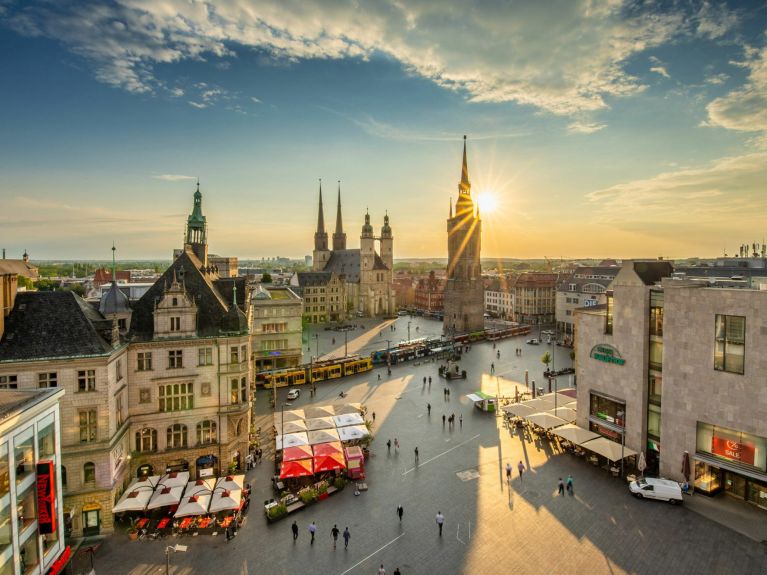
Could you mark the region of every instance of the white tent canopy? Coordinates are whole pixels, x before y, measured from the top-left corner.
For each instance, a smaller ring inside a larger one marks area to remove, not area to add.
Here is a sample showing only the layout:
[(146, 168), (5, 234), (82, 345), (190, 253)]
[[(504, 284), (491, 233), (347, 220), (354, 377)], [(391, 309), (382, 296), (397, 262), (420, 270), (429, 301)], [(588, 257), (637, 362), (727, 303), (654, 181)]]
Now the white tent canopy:
[(298, 433), (307, 431), (307, 423), (302, 420), (295, 420), (291, 421), (285, 421), (283, 426), (281, 422), (276, 425), (277, 433), (279, 434), (288, 433), (286, 434), (294, 433)]
[(350, 414), (337, 415), (332, 418), (335, 423), (335, 427), (343, 427), (351, 425), (364, 425), (364, 419), (361, 414), (355, 412)]
[(304, 420), (305, 418), (304, 410), (300, 409), (296, 409), (294, 410), (283, 410), (275, 412), (274, 417), (274, 426), (278, 427), (284, 422), (294, 421), (299, 420)]
[(568, 422), (549, 413), (544, 412), (540, 412), (525, 417), (526, 420), (546, 430), (558, 427), (567, 424)]
[(616, 442), (610, 440), (604, 437), (599, 437), (581, 444), (583, 448), (603, 456), (613, 462), (619, 461), (623, 458), (638, 454), (637, 452)]
[(146, 508), (147, 510), (176, 505), (180, 502), (185, 485), (177, 485), (172, 487), (167, 487), (159, 486), (152, 496)]
[(318, 418), (331, 417), (337, 414), (335, 406), (331, 405), (327, 405), (323, 406), (312, 406), (304, 408), (305, 419), (313, 419)]
[(565, 407), (558, 407), (545, 412), (565, 420), (569, 422), (574, 422), (576, 419), (576, 411), (572, 409)]
[(349, 413), (362, 413), (362, 404), (353, 402), (352, 403), (342, 404), (334, 404), (335, 415), (341, 415)]
[(507, 413), (519, 417), (525, 417), (534, 413), (533, 408), (528, 406), (523, 403), (516, 403), (518, 404), (513, 404), (502, 407), (502, 410)]
[(355, 440), (362, 439), (369, 436), (370, 434), (366, 426), (362, 425), (355, 426), (350, 426), (342, 427), (338, 429), (338, 434), (342, 442), (343, 441), (350, 441)]
[(171, 488), (180, 486), (182, 488), (186, 486), (190, 476), (190, 473), (186, 471), (180, 472), (172, 472), (162, 476), (157, 485), (159, 487), (169, 487)]
[(232, 475), (219, 478), (216, 483), (215, 490), (222, 490), (235, 491), (242, 490), (245, 482), (245, 475), (242, 474), (238, 475)]
[(574, 444), (581, 445), (586, 442), (601, 436), (591, 431), (572, 424), (568, 424), (557, 428), (552, 432), (556, 435)]
[[(309, 440), (306, 432), (299, 433), (295, 433), (277, 436), (276, 441), (276, 449), (281, 450), (287, 447), (291, 447), (305, 445), (309, 445)], [(283, 444), (283, 439), (284, 441), (284, 447)]]
[(152, 476), (144, 479), (134, 481), (125, 492), (117, 503), (112, 509), (112, 513), (117, 513), (131, 511), (143, 511), (151, 498), (155, 487), (160, 478), (159, 476)]
[(174, 516), (178, 518), (181, 517), (203, 515), (207, 513), (211, 498), (210, 492), (199, 492), (190, 496), (184, 495)]
[(216, 489), (213, 494), (208, 511), (210, 513), (215, 513), (228, 510), (235, 510), (240, 507), (242, 490), (230, 490)]
[(554, 407), (554, 397), (552, 393), (551, 395), (540, 397), (527, 401), (521, 402), (521, 404), (532, 409), (533, 413), (545, 411)]
[(308, 431), (312, 431), (324, 429), (333, 429), (336, 427), (334, 417), (326, 416), (306, 420), (306, 427)]
[(332, 442), (340, 440), (339, 432), (334, 429), (323, 429), (325, 430), (310, 431), (308, 434), (309, 445), (313, 445)]

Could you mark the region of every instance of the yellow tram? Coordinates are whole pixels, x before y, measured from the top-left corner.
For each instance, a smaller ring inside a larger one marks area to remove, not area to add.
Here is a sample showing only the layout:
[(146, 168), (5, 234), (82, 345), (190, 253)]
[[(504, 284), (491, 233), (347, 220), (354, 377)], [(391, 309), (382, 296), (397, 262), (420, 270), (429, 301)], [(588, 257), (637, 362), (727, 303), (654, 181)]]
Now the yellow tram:
[(273, 370), (257, 374), (257, 382), (262, 383), (265, 388), (270, 389), (274, 386), (281, 387), (330, 380), (365, 372), (372, 370), (373, 365), (371, 357), (348, 356), (350, 357), (329, 360), (288, 368)]

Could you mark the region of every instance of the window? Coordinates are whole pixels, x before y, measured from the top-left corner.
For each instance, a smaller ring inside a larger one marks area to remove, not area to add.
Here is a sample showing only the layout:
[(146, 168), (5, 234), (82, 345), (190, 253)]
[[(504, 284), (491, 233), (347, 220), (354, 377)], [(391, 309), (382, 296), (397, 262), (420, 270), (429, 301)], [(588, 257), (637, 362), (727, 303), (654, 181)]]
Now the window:
[(139, 403), (142, 404), (151, 403), (151, 390), (148, 388), (143, 388), (139, 390)]
[(123, 394), (119, 393), (115, 398), (115, 402), (116, 422), (118, 427), (122, 425), (124, 421), (123, 406)]
[(663, 336), (663, 328), (664, 296), (662, 291), (654, 290), (650, 292), (650, 336)]
[(143, 453), (148, 452), (155, 452), (157, 449), (157, 431), (152, 428), (143, 428), (135, 433), (136, 444), (135, 442), (136, 450)]
[(590, 415), (592, 420), (602, 420), (618, 426), (625, 427), (625, 403), (609, 399), (605, 397), (592, 393), (590, 400)]
[(16, 468), (16, 484), (20, 483), (25, 477), (34, 472), (34, 430), (32, 425), (25, 430), (14, 438), (14, 457)]
[(17, 384), (17, 375), (4, 375), (0, 377), (0, 389), (17, 389), (18, 385)]
[(178, 299), (177, 297), (173, 297), (172, 300), (172, 306), (178, 306)]
[(57, 387), (57, 372), (50, 372), (48, 373), (38, 373), (38, 388), (46, 388)]
[(123, 377), (122, 366), (122, 360), (118, 359), (115, 364), (115, 367), (116, 381), (120, 381)]
[(214, 443), (217, 441), (217, 425), (215, 421), (210, 420), (206, 420), (197, 424), (197, 441), (198, 445), (202, 445)]
[(79, 415), (80, 442), (84, 443), (96, 441), (97, 435), (97, 409), (80, 410)]
[(739, 316), (716, 315), (715, 328), (715, 370), (744, 374), (745, 336), (745, 317)]
[(137, 371), (152, 371), (152, 352), (139, 352), (137, 355)]
[(238, 347), (234, 346), (233, 345), (230, 349), (230, 363), (234, 364), (239, 363), (239, 352)]
[(95, 391), (96, 387), (96, 383), (95, 370), (78, 370), (78, 392)]
[(170, 331), (180, 331), (181, 329), (181, 318), (179, 317), (173, 316), (175, 317), (170, 317)]
[[(32, 483), (22, 492), (17, 494), (16, 498), (17, 512), (19, 531), (21, 531), (35, 521), (36, 517), (37, 489), (36, 485)], [(30, 539), (36, 539), (36, 537), (30, 537)]]
[(179, 369), (183, 367), (183, 350), (169, 350), (168, 353), (168, 369)]
[(53, 457), (55, 453), (55, 425), (54, 415), (51, 414), (38, 424), (38, 459), (45, 459)]
[(663, 359), (663, 341), (649, 341), (649, 364), (650, 368), (658, 371), (662, 371)]
[(0, 498), (4, 497), (9, 492), (10, 488), (9, 456), (9, 446), (7, 441), (0, 446)]
[(127, 330), (127, 322), (125, 318), (121, 318), (119, 319), (118, 320), (118, 330), (123, 331)]
[(83, 467), (83, 484), (95, 483), (96, 479), (96, 468), (94, 462), (86, 462)]
[(62, 465), (61, 468), (61, 482), (63, 487), (67, 487), (67, 472), (66, 467)]
[(660, 405), (662, 397), (662, 376), (659, 374), (651, 374), (649, 377), (649, 402)]
[(606, 304), (605, 329), (605, 334), (613, 334), (613, 308), (614, 304), (613, 299), (613, 292), (607, 292), (606, 299)]
[(659, 406), (652, 404), (648, 404), (647, 427), (647, 436), (657, 441), (660, 441), (661, 423), (661, 410)]
[(160, 386), (158, 391), (159, 395), (159, 411), (164, 412), (179, 411), (184, 410), (193, 409), (193, 383), (177, 383)]
[(200, 366), (213, 365), (212, 352), (213, 351), (211, 347), (198, 348), (198, 365)]
[(167, 428), (167, 448), (170, 449), (187, 447), (187, 427), (183, 424), (173, 424)]
[(247, 395), (247, 378), (244, 377), (240, 379), (235, 378), (231, 379), (231, 386), (230, 403), (234, 404), (241, 403), (246, 403), (248, 399)]

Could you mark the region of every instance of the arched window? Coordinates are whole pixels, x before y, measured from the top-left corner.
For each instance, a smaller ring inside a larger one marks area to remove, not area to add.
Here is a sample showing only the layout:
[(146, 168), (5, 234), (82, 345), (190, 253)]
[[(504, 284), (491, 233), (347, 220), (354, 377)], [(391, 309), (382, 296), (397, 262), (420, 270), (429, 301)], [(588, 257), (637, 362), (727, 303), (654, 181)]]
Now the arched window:
[(95, 483), (96, 479), (95, 464), (92, 462), (86, 462), (83, 467), (83, 484)]
[(188, 443), (187, 436), (187, 426), (183, 424), (173, 424), (167, 428), (167, 448), (169, 449), (187, 447)]
[(215, 421), (209, 420), (204, 420), (206, 421), (199, 422), (196, 427), (197, 435), (197, 441), (198, 445), (202, 445), (214, 443), (217, 441), (217, 425)]
[(136, 432), (135, 437), (136, 437), (136, 441), (135, 445), (138, 452), (153, 452), (157, 451), (157, 431), (152, 428), (144, 428)]

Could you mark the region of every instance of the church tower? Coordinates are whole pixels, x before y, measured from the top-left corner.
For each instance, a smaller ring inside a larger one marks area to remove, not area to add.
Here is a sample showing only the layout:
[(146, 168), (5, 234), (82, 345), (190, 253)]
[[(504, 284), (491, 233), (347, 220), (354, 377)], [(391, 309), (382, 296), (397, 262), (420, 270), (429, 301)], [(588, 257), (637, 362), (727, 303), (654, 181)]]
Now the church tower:
[(448, 263), (444, 299), (444, 322), (443, 327), (446, 334), (453, 335), (478, 331), (484, 329), (484, 289), (482, 284), (480, 258), (481, 240), (481, 221), (471, 196), (471, 187), (468, 170), (466, 147), (466, 135), (464, 138), (463, 159), (461, 178), (458, 188), (458, 198), (455, 204), (455, 214), (451, 206), (450, 216), (447, 221), (448, 243)]
[(340, 186), (340, 182), (339, 180), (338, 187), (337, 214), (335, 231), (332, 238), (333, 240), (333, 251), (342, 250), (346, 250), (346, 235), (343, 231), (341, 203)]
[(381, 258), (386, 266), (391, 270), (393, 270), (393, 239), (392, 230), (389, 224), (389, 217), (387, 212), (384, 218), (384, 224), (381, 229), (380, 246)]
[(202, 195), (200, 191), (199, 179), (194, 197), (193, 211), (188, 217), (185, 247), (191, 248), (194, 253), (201, 262), (203, 266), (207, 266), (208, 249), (207, 242), (207, 230), (206, 217), (202, 214), (201, 203)]
[(313, 271), (323, 271), (330, 257), (330, 253), (328, 249), (328, 235), (325, 229), (321, 183), (320, 179), (319, 196), (319, 202), (317, 230), (314, 236), (313, 265)]

